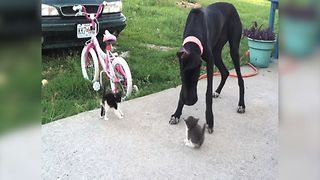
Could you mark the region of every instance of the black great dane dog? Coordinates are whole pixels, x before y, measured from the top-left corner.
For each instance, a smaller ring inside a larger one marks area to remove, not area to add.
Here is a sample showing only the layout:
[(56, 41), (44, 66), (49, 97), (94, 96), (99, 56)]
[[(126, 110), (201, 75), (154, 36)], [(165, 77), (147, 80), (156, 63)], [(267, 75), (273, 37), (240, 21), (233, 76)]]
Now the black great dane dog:
[[(206, 8), (192, 9), (188, 16), (183, 36), (183, 46), (177, 54), (180, 65), (180, 73), (182, 84), (178, 105), (176, 110), (169, 122), (171, 124), (178, 124), (182, 111), (184, 105), (192, 106), (198, 101), (197, 92), (197, 84), (200, 73), (201, 59), (206, 60), (207, 72), (206, 111), (206, 121), (209, 134), (213, 132), (214, 120), (212, 109), (212, 97), (217, 98), (221, 91), (229, 74), (222, 60), (221, 55), (224, 45), (229, 41), (230, 53), (237, 74), (238, 80), (239, 92), (238, 113), (245, 113), (244, 90), (244, 83), (240, 69), (239, 46), (242, 33), (242, 25), (238, 14), (235, 8), (232, 4), (219, 2), (210, 5)], [(212, 75), (214, 65), (216, 65), (221, 74), (221, 80), (219, 85), (214, 94), (213, 93), (213, 79)]]

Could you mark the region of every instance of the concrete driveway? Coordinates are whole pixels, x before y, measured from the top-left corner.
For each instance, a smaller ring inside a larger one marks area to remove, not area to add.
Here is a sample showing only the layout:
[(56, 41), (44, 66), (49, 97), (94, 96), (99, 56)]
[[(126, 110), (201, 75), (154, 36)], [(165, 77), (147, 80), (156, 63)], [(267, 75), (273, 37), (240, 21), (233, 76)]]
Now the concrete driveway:
[[(125, 115), (125, 119), (117, 119), (110, 110), (108, 122), (99, 118), (100, 110), (94, 110), (56, 121), (42, 126), (42, 175), (43, 179), (152, 179), (271, 179), (278, 179), (278, 158), (279, 150), (278, 127), (278, 77), (277, 64), (273, 64), (268, 68), (259, 70), (259, 75), (244, 79), (246, 90), (245, 94), (246, 106), (246, 114), (237, 114), (238, 92), (237, 78), (229, 77), (219, 99), (214, 99), (215, 130), (213, 134), (206, 133), (206, 138), (202, 147), (196, 150), (183, 146), (183, 140), (185, 136), (185, 125), (182, 121), (177, 125), (169, 125), (168, 122), (177, 105), (180, 86), (147, 96), (128, 101), (122, 104), (122, 109)], [(206, 80), (201, 80), (198, 85), (199, 101), (193, 106), (184, 108), (182, 119), (192, 115), (199, 118), (202, 125), (205, 121), (205, 98)], [(215, 88), (220, 81), (220, 77), (215, 77)]]

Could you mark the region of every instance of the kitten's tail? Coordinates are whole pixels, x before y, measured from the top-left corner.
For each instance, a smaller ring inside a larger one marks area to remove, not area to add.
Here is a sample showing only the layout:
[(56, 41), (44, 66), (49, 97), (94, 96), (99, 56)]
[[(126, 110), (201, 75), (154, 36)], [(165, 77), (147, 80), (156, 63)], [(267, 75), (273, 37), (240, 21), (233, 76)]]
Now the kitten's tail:
[(206, 127), (206, 123), (204, 123), (202, 131), (202, 135), (204, 135)]

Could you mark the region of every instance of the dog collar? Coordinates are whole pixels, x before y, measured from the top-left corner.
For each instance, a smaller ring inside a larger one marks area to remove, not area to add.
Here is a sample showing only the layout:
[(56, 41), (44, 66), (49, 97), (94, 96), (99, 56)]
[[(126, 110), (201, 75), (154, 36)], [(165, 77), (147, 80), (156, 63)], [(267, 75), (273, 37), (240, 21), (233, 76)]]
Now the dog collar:
[(189, 42), (193, 42), (193, 43), (197, 44), (200, 49), (201, 54), (200, 55), (204, 54), (203, 53), (203, 47), (200, 40), (196, 37), (194, 36), (189, 36), (185, 38), (182, 45), (184, 46), (185, 44)]

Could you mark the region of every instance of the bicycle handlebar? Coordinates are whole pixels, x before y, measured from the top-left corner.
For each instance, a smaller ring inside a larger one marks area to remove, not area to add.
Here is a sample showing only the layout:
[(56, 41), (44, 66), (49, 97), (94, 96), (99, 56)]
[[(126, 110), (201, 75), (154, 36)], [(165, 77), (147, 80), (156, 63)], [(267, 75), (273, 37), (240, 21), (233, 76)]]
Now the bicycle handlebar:
[(80, 15), (84, 14), (87, 20), (95, 21), (93, 20), (95, 19), (101, 14), (104, 7), (105, 5), (106, 7), (107, 3), (108, 2), (104, 1), (99, 5), (97, 12), (96, 11), (95, 16), (93, 16), (88, 13), (87, 12), (86, 7), (82, 5), (77, 5), (73, 6), (72, 10), (73, 9), (75, 11), (80, 11), (75, 15), (78, 16), (76, 15)]
[(75, 11), (81, 11), (82, 9), (82, 5), (75, 5), (75, 7), (74, 5), (72, 9)]
[(71, 8), (75, 11), (79, 11), (74, 15), (76, 16), (81, 15), (85, 15), (86, 19), (92, 23), (92, 28), (95, 28), (95, 21), (93, 20), (96, 20), (102, 12), (105, 5), (106, 7), (107, 3), (108, 2), (104, 1), (99, 5), (97, 12), (95, 14), (91, 14), (87, 13), (86, 7), (82, 5), (76, 5), (72, 7), (74, 8)]

